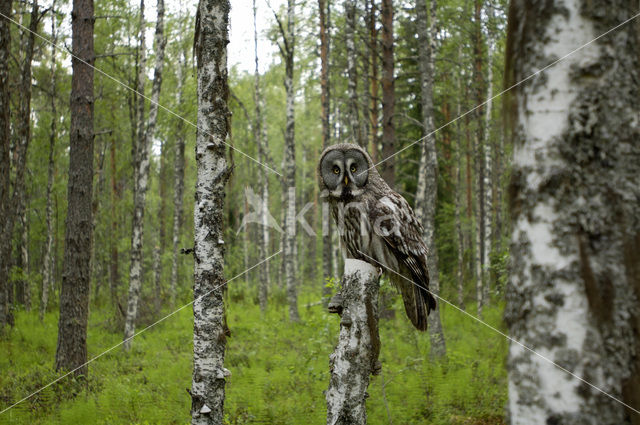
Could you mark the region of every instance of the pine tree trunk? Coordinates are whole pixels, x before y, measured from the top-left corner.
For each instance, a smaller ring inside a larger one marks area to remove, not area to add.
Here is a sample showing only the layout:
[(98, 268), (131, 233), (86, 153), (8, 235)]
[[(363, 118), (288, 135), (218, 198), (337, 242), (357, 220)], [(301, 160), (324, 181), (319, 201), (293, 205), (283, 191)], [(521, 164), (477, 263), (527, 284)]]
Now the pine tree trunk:
[(378, 144), (379, 140), (378, 135), (378, 101), (379, 103), (378, 94), (378, 31), (376, 26), (377, 18), (376, 12), (377, 8), (375, 0), (369, 0), (369, 44), (368, 46), (371, 66), (370, 81), (371, 90), (370, 109), (371, 135), (371, 147), (369, 152), (374, 162), (378, 162)]
[[(10, 148), (11, 144), (10, 115), (11, 102), (9, 89), (10, 81), (9, 62), (11, 54), (10, 23), (9, 19), (3, 18), (0, 22), (0, 144), (0, 329), (6, 325), (13, 322), (11, 307), (9, 303), (9, 266), (11, 254), (11, 237), (12, 231), (9, 227), (10, 212), (12, 208), (10, 201)], [(1, 1), (0, 6), (0, 12), (7, 17), (12, 17), (12, 1)]]
[(395, 143), (395, 127), (393, 119), (395, 109), (394, 70), (395, 63), (394, 61), (393, 0), (382, 0), (381, 14), (382, 18), (382, 94), (383, 114), (382, 121), (383, 131), (381, 143), (382, 143), (382, 153), (381, 174), (385, 181), (393, 188), (395, 184), (395, 159), (393, 156), (396, 148)]
[[(465, 309), (464, 298), (464, 235), (462, 225), (462, 211), (463, 195), (462, 170), (462, 151), (463, 147), (462, 140), (462, 129), (460, 123), (460, 119), (456, 123), (457, 147), (456, 145), (455, 172), (456, 185), (455, 192), (455, 225), (457, 253), (457, 266), (456, 270), (458, 306), (462, 309)], [(461, 116), (461, 103), (459, 99), (457, 103), (456, 117)], [(462, 93), (460, 78), (456, 79), (458, 93)]]
[(110, 146), (111, 185), (111, 204), (110, 209), (111, 231), (109, 236), (110, 250), (109, 272), (110, 284), (110, 293), (111, 301), (114, 307), (119, 304), (118, 289), (120, 285), (118, 251), (118, 219), (116, 205), (120, 197), (116, 180), (116, 156), (115, 139), (112, 138)]
[(94, 138), (93, 123), (93, 113), (94, 105), (93, 88), (94, 78), (93, 69), (81, 61), (91, 64), (94, 62), (94, 6), (92, 0), (74, 0), (72, 14), (72, 64), (70, 144), (69, 158), (68, 207), (66, 222), (58, 336), (56, 355), (56, 370), (75, 370), (76, 375), (87, 375), (87, 329), (90, 285), (90, 271), (92, 209), (93, 147)]
[(355, 44), (356, 40), (356, 5), (355, 0), (346, 0), (344, 4), (346, 45), (348, 85), (347, 86), (349, 118), (349, 134), (351, 142), (366, 148), (366, 142), (363, 138), (359, 115), (359, 99), (357, 87), (358, 78), (357, 67), (357, 53)]
[[(183, 206), (184, 178), (184, 174), (185, 160), (184, 156), (185, 148), (185, 141), (182, 120), (178, 120), (176, 134), (174, 165), (174, 192), (173, 203), (174, 207), (173, 215), (172, 238), (172, 261), (170, 287), (170, 304), (174, 307), (176, 295), (179, 271), (178, 252), (178, 248), (180, 241), (180, 234), (182, 222)], [(182, 52), (180, 63), (177, 69), (177, 103), (179, 110), (182, 106), (184, 81), (187, 66), (186, 61), (186, 53)]]
[[(154, 135), (157, 118), (158, 103), (162, 80), (162, 71), (164, 56), (164, 48), (166, 41), (163, 34), (164, 0), (157, 0), (157, 18), (155, 39), (156, 45), (155, 64), (148, 123), (145, 130), (144, 121), (144, 98), (140, 98), (138, 121), (139, 119), (138, 134), (139, 143), (137, 149), (134, 200), (134, 211), (131, 247), (130, 283), (125, 323), (123, 348), (127, 351), (131, 348), (131, 339), (135, 332), (135, 324), (137, 316), (138, 303), (142, 280), (142, 257), (144, 220), (146, 193), (149, 185), (149, 145)], [(144, 75), (146, 60), (144, 38), (141, 34), (141, 57), (139, 73), (139, 87), (144, 87)], [(141, 19), (142, 35), (144, 32), (144, 17), (142, 14)], [(144, 5), (142, 0), (141, 5), (141, 13), (143, 13)]]
[(195, 260), (194, 273), (195, 280), (193, 309), (194, 315), (194, 365), (192, 387), (190, 392), (192, 400), (191, 411), (193, 425), (208, 424), (222, 425), (224, 418), (223, 407), (225, 395), (225, 377), (230, 374), (223, 366), (227, 332), (224, 315), (223, 288), (225, 281), (223, 274), (224, 259), (223, 216), (225, 185), (231, 172), (225, 158), (225, 142), (229, 128), (227, 69), (227, 47), (230, 3), (226, 0), (211, 0), (199, 2), (196, 23), (195, 51), (197, 56), (198, 110), (196, 149), (197, 176), (194, 214), (195, 234), (194, 255)]
[[(428, 250), (429, 289), (435, 296), (439, 295), (439, 278), (438, 255), (435, 232), (438, 179), (438, 166), (436, 140), (433, 134), (434, 128), (433, 87), (435, 67), (436, 0), (430, 0), (430, 17), (427, 13), (427, 8), (425, 0), (416, 0), (415, 5), (416, 20), (418, 31), (422, 118), (423, 131), (426, 137), (422, 143), (415, 203), (415, 213), (424, 228), (423, 236)], [(440, 357), (446, 354), (446, 346), (440, 316), (439, 302), (436, 308), (428, 317), (428, 326), (431, 343), (431, 356)]]
[(587, 46), (578, 54), (570, 56), (546, 71), (543, 77), (526, 81), (519, 87), (512, 106), (515, 111), (513, 175), (511, 180), (513, 221), (511, 271), (507, 289), (505, 316), (511, 337), (592, 384), (588, 385), (512, 342), (508, 360), (509, 382), (509, 413), (512, 424), (549, 423), (612, 424), (639, 424), (640, 417), (613, 397), (636, 409), (640, 406), (639, 312), (640, 280), (640, 222), (638, 218), (640, 155), (638, 111), (640, 107), (638, 25), (633, 21), (606, 37), (594, 38), (636, 14), (638, 5), (621, 1), (513, 1), (510, 6), (507, 57), (507, 85), (518, 82), (565, 54), (570, 46)]
[[(53, 234), (54, 230), (52, 221), (53, 217), (52, 192), (53, 188), (55, 163), (54, 160), (57, 125), (57, 111), (56, 104), (57, 90), (56, 67), (56, 50), (55, 46), (57, 43), (56, 16), (52, 12), (51, 17), (51, 34), (52, 38), (51, 57), (51, 78), (50, 82), (51, 86), (51, 123), (49, 141), (46, 199), (46, 232), (45, 251), (43, 260), (42, 275), (41, 298), (39, 312), (39, 318), (42, 323), (47, 308), (49, 296), (49, 292), (53, 279)], [(55, 9), (56, 1), (53, 0), (51, 8)]]
[[(330, 44), (329, 33), (330, 29), (329, 16), (329, 10), (330, 6), (327, 0), (318, 0), (319, 14), (320, 18), (320, 44), (321, 74), (320, 78), (321, 90), (322, 126), (322, 145), (323, 149), (331, 144), (330, 109), (329, 55), (330, 51)], [(332, 255), (331, 251), (332, 247), (330, 218), (328, 204), (323, 197), (322, 202), (322, 241), (323, 275), (325, 279), (332, 276)], [(331, 290), (323, 279), (323, 299), (328, 300)]]

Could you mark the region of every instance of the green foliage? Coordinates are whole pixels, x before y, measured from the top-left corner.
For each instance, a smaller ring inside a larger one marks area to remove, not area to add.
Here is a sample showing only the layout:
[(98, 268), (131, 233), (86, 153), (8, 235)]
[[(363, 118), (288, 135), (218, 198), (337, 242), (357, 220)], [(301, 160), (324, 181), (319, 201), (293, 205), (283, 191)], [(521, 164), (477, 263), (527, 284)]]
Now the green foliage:
[[(394, 297), (394, 305), (396, 318), (380, 321), (382, 374), (371, 379), (367, 404), (370, 423), (387, 423), (389, 417), (396, 423), (463, 424), (503, 423), (503, 411), (506, 400), (506, 374), (504, 363), (507, 341), (489, 329), (447, 305), (441, 306), (448, 353), (444, 361), (429, 360), (429, 334), (417, 332), (404, 317), (400, 297)], [(328, 357), (335, 345), (339, 326), (339, 316), (327, 314), (316, 302), (320, 291), (305, 291), (300, 300), (302, 319), (301, 323), (289, 324), (285, 305), (274, 302), (263, 316), (253, 298), (245, 296), (256, 283), (237, 280), (229, 284), (228, 321), (232, 334), (228, 341), (225, 365), (233, 374), (228, 380), (225, 409), (227, 424), (269, 423), (274, 424), (323, 423), (327, 411), (323, 392), (327, 387), (329, 378)], [(65, 378), (1, 416), (0, 424), (183, 424), (189, 421), (190, 398), (185, 389), (191, 386), (192, 338), (191, 308), (186, 308), (135, 339), (132, 351), (126, 355), (119, 346), (90, 364), (88, 379)], [(0, 351), (7, 354), (0, 359), (0, 408), (5, 407), (52, 381), (60, 375), (52, 371), (56, 342), (57, 315), (50, 313), (41, 324), (36, 313), (18, 312), (15, 326), (0, 344)], [(92, 309), (89, 327), (89, 358), (121, 341), (121, 332), (109, 329), (110, 308)], [(485, 318), (491, 326), (501, 327), (501, 306), (485, 308)]]

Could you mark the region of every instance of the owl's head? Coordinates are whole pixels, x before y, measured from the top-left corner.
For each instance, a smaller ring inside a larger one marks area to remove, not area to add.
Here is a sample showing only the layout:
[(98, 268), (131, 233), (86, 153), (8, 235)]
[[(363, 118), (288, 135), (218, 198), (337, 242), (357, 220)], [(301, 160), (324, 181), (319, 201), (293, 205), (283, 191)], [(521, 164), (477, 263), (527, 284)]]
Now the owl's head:
[(344, 143), (330, 146), (325, 149), (321, 155), (317, 171), (318, 175), (320, 188), (327, 191), (329, 197), (343, 199), (343, 200), (359, 196), (364, 192), (369, 180), (372, 171), (376, 172), (371, 159), (364, 149), (357, 145), (353, 144)]

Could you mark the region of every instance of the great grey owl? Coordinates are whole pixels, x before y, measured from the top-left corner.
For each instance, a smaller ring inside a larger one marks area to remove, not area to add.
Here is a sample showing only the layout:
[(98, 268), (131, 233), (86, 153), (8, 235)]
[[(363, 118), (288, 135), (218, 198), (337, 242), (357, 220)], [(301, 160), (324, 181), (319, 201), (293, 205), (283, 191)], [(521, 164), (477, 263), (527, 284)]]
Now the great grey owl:
[[(348, 258), (359, 259), (382, 267), (392, 283), (402, 295), (406, 312), (414, 326), (420, 330), (427, 330), (427, 316), (436, 306), (435, 298), (428, 290), (429, 278), (427, 266), (427, 249), (422, 239), (423, 229), (406, 200), (400, 195), (391, 189), (378, 173), (366, 151), (357, 145), (344, 143), (328, 147), (321, 154), (317, 170), (320, 189), (327, 199)], [(415, 284), (406, 279), (410, 278)]]

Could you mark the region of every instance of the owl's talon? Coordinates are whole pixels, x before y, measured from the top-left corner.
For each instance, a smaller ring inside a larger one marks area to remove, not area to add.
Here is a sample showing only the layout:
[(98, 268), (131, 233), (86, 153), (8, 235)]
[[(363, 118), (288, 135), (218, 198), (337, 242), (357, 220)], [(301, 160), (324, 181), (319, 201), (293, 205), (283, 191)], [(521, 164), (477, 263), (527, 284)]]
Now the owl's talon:
[(378, 271), (378, 278), (380, 278), (382, 276), (383, 272), (384, 271), (382, 267), (379, 266), (377, 269)]

